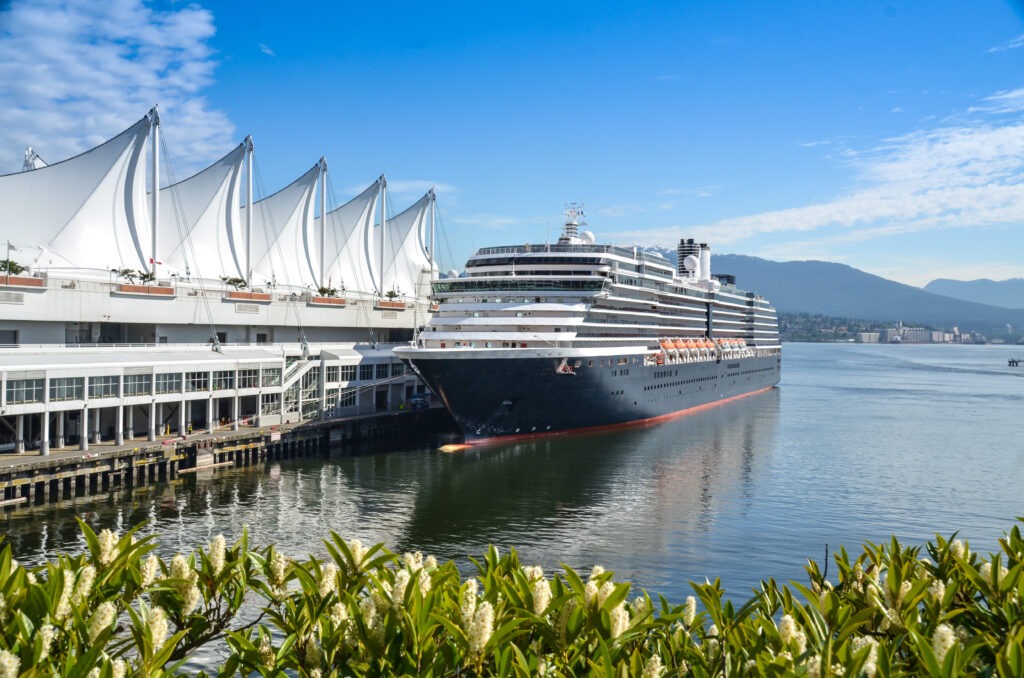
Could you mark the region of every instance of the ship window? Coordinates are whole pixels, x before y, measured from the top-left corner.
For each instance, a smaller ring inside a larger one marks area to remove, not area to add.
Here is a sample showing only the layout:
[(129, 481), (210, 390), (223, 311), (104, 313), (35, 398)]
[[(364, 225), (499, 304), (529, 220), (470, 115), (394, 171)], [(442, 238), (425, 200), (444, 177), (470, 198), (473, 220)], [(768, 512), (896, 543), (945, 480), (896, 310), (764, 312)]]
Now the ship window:
[(553, 329), (555, 330), (553, 331), (557, 332), (561, 332), (563, 328), (557, 327)]

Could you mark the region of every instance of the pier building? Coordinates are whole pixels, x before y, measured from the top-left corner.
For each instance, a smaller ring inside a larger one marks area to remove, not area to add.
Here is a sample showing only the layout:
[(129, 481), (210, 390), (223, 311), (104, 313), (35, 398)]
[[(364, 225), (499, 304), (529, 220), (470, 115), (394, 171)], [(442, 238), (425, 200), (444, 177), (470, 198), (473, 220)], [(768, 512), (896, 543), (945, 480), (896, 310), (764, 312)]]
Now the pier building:
[(22, 171), (0, 177), (0, 450), (48, 449), (76, 443), (83, 451), (95, 440), (153, 439), (164, 433), (254, 424), (269, 425), (329, 414), (367, 414), (400, 408), (422, 386), (391, 353), (391, 344), (408, 340), (431, 312), (428, 283), (438, 270), (433, 257), (435, 198), (432, 190), (403, 211), (388, 213), (387, 179), (382, 175), (343, 205), (329, 199), (328, 162), (322, 157), (290, 185), (259, 199), (254, 193), (254, 143), (250, 136), (214, 164), (183, 180), (174, 180), (160, 136), (160, 120), (156, 107), (119, 135), (73, 158), (47, 165), (43, 146), (28, 150)]

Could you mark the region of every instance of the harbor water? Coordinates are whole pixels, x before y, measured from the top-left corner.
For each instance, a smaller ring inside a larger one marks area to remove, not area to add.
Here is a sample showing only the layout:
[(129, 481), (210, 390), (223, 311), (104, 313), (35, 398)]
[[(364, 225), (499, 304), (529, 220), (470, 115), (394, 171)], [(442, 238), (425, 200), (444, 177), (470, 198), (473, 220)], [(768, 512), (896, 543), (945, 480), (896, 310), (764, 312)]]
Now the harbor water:
[(731, 598), (746, 598), (761, 578), (804, 581), (803, 565), (841, 547), (856, 551), (864, 541), (883, 541), (894, 535), (912, 545), (957, 532), (977, 550), (988, 551), (1024, 510), (1024, 419), (1024, 368), (1006, 366), (1016, 347), (991, 346), (786, 344), (781, 387), (654, 425), (589, 435), (567, 435), (443, 454), (428, 440), (420, 448), (292, 460), (254, 469), (218, 469), (169, 484), (6, 511), (0, 525), (21, 561), (38, 563), (59, 553), (84, 548), (74, 517), (81, 517), (94, 527), (124, 529), (145, 519), (144, 533), (156, 533), (166, 555), (204, 545), (219, 532), (231, 540), (247, 528), (255, 544), (273, 543), (292, 556), (326, 555), (322, 541), (331, 531), (367, 542), (383, 542), (394, 552), (417, 550), (445, 559), (457, 559), (466, 573), (473, 571), (467, 556), (481, 557), (489, 545), (518, 550), (524, 563), (542, 565), (549, 574), (565, 564), (587, 570), (596, 563), (616, 572), (616, 577), (678, 602), (692, 592), (688, 582), (720, 577)]

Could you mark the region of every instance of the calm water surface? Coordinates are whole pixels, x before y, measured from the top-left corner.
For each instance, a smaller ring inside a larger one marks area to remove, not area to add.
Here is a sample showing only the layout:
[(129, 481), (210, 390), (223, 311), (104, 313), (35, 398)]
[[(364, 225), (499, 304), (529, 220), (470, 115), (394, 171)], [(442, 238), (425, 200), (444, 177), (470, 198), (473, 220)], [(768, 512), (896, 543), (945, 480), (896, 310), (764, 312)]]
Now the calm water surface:
[(149, 519), (148, 531), (159, 535), (166, 552), (187, 551), (221, 533), (232, 538), (247, 525), (256, 544), (274, 543), (291, 555), (326, 554), (322, 541), (330, 530), (368, 542), (383, 541), (393, 551), (419, 550), (469, 565), (466, 556), (482, 556), (488, 544), (517, 549), (525, 562), (541, 564), (549, 573), (564, 563), (583, 569), (599, 563), (629, 581), (679, 602), (691, 591), (688, 581), (720, 576), (733, 597), (745, 597), (760, 579), (803, 580), (806, 558), (823, 559), (825, 547), (856, 549), (865, 540), (882, 541), (892, 534), (914, 544), (959, 530), (977, 550), (993, 550), (999, 537), (1024, 510), (1024, 445), (1021, 440), (1024, 406), (1024, 368), (1007, 368), (1007, 357), (1024, 354), (1019, 348), (991, 346), (785, 345), (781, 388), (652, 426), (608, 434), (568, 436), (446, 454), (430, 448), (283, 463), (256, 470), (231, 470), (167, 485), (5, 513), (0, 520), (20, 559), (37, 562), (61, 551), (82, 549), (74, 516), (84, 517), (94, 528), (127, 526)]

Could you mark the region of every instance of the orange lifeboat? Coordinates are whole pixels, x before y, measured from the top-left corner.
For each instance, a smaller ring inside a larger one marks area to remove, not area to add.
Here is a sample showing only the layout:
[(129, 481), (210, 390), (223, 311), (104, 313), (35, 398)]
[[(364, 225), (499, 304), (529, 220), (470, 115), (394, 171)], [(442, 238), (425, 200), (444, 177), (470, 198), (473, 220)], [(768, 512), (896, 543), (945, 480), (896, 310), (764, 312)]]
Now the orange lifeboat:
[(673, 342), (667, 338), (661, 338), (660, 341), (660, 345), (662, 349), (669, 350), (674, 348)]
[(677, 349), (682, 349), (686, 348), (686, 345), (684, 341), (680, 338), (675, 338), (674, 342), (674, 348)]
[(714, 343), (709, 339), (705, 338), (703, 342), (703, 348), (708, 349), (713, 349), (714, 347)]

